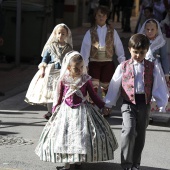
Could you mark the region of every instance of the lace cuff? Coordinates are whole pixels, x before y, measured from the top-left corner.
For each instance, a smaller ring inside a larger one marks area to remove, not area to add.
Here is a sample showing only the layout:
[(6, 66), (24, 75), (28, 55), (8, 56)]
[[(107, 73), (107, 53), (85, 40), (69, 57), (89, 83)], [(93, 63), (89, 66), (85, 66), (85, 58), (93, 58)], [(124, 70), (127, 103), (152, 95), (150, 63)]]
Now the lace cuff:
[(47, 63), (43, 62), (39, 64), (38, 67), (40, 69), (43, 67), (47, 67)]

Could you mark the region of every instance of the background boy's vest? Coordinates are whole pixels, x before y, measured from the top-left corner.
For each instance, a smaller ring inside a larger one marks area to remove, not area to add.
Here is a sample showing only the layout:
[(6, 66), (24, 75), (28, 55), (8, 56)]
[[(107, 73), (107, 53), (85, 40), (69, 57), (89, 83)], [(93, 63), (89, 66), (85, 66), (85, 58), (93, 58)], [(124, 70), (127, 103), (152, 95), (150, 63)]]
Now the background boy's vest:
[[(114, 41), (113, 36), (114, 30), (109, 26), (107, 26), (107, 31), (105, 40), (106, 44), (106, 56), (104, 57), (108, 58), (112, 58), (114, 54)], [(94, 27), (90, 29), (91, 37), (91, 46), (90, 57), (93, 58), (97, 59), (98, 57), (99, 40), (97, 33), (97, 27)]]

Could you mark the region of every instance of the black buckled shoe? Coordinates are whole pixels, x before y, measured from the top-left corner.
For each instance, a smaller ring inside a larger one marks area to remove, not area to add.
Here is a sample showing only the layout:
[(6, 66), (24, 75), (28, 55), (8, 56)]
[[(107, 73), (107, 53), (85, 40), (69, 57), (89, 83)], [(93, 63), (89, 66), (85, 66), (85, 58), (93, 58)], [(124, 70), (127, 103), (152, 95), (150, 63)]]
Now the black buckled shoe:
[(43, 116), (46, 120), (49, 120), (52, 115), (52, 113), (48, 112)]

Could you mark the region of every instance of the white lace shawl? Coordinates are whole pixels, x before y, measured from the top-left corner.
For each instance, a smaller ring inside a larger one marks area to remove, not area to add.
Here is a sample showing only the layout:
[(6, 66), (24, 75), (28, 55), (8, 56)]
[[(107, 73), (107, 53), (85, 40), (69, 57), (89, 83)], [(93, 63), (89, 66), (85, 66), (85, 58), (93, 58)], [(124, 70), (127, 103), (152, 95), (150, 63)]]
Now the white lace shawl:
[(52, 32), (43, 49), (41, 55), (43, 57), (46, 50), (49, 50), (49, 47), (52, 52), (54, 50), (50, 48), (52, 47), (51, 46), (52, 42), (53, 42), (57, 41), (56, 34), (56, 30), (61, 26), (65, 26), (66, 27), (68, 31), (68, 35), (65, 40), (66, 44), (67, 42), (73, 49), (72, 36), (70, 29), (67, 27), (68, 26), (63, 23), (60, 23), (62, 24), (58, 24), (57, 27), (56, 25)]
[(65, 99), (72, 95), (73, 93), (77, 93), (75, 94), (83, 99), (81, 100), (85, 100), (85, 99), (81, 91), (80, 90), (80, 89), (87, 81), (91, 79), (91, 76), (90, 76), (86, 74), (83, 75), (76, 80), (74, 80), (71, 76), (67, 75), (65, 76), (62, 82), (64, 85), (69, 87), (69, 89), (65, 95), (64, 98)]
[(154, 59), (153, 53), (158, 49), (165, 45), (166, 42), (164, 38), (161, 30), (160, 25), (158, 21), (154, 19), (149, 19), (147, 20), (146, 20), (144, 24), (143, 24), (141, 29), (140, 29), (139, 33), (144, 34), (145, 34), (145, 26), (147, 21), (151, 20), (155, 20), (157, 24), (158, 28), (158, 33), (157, 37), (153, 40), (150, 46), (145, 58), (147, 59), (151, 59), (155, 60)]

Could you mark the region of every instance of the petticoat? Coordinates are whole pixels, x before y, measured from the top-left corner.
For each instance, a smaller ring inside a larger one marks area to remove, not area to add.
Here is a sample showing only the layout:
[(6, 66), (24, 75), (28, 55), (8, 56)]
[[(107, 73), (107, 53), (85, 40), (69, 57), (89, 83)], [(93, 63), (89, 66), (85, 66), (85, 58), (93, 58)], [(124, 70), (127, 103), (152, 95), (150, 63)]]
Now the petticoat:
[(28, 103), (33, 105), (36, 104), (46, 105), (48, 103), (52, 103), (53, 101), (53, 97), (54, 91), (56, 87), (57, 82), (60, 72), (60, 70), (59, 69), (55, 69), (54, 66), (55, 66), (53, 62), (52, 64), (48, 64), (45, 70), (45, 75), (42, 79), (40, 76), (40, 70), (36, 73), (31, 82), (28, 89), (25, 97), (25, 101)]

